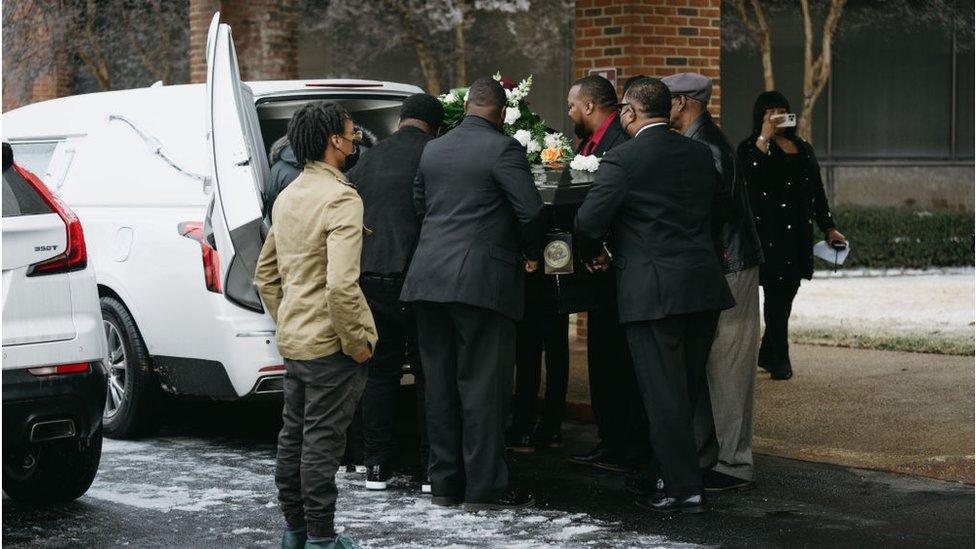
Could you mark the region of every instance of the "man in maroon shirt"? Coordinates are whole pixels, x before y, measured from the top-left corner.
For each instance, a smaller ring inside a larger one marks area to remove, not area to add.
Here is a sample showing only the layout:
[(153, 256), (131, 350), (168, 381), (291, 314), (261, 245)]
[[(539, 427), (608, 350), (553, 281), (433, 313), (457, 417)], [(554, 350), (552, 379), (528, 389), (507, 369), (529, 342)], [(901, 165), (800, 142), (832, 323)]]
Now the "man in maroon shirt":
[[(588, 346), (587, 353), (591, 402), (597, 420), (600, 443), (589, 452), (570, 457), (570, 461), (616, 472), (626, 472), (645, 461), (649, 452), (648, 432), (645, 415), (636, 386), (635, 374), (624, 331), (618, 320), (614, 273), (608, 271), (593, 273), (598, 306), (588, 310)], [(619, 124), (616, 92), (609, 80), (592, 74), (575, 81), (569, 91), (567, 99), (569, 116), (573, 122), (576, 135), (581, 139), (577, 153), (601, 157), (612, 148), (625, 142), (628, 137)]]

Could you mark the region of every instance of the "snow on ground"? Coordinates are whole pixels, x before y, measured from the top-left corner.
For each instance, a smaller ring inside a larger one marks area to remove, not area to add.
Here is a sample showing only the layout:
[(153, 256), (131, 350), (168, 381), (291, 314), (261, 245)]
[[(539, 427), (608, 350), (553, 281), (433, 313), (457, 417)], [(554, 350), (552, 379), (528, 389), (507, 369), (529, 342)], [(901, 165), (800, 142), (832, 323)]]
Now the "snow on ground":
[[(100, 474), (85, 497), (121, 505), (149, 519), (191, 514), (196, 521), (201, 513), (216, 523), (240, 523), (228, 532), (213, 532), (225, 544), (245, 546), (277, 544), (282, 522), (275, 501), (273, 446), (226, 444), (187, 438), (138, 441), (105, 440)], [(543, 509), (493, 512), (467, 513), (461, 509), (435, 506), (403, 477), (396, 477), (390, 490), (383, 492), (365, 491), (362, 476), (340, 473), (337, 527), (366, 548), (489, 547), (510, 548), (549, 547), (612, 547), (617, 548), (694, 547), (671, 542), (661, 536), (648, 536), (622, 530), (619, 524), (594, 519), (585, 514)]]
[(973, 337), (975, 283), (973, 269), (963, 269), (947, 273), (906, 276), (855, 277), (851, 278), (817, 277), (810, 281), (803, 281), (794, 305), (790, 328), (842, 329), (848, 332), (875, 335), (919, 335), (968, 339)]

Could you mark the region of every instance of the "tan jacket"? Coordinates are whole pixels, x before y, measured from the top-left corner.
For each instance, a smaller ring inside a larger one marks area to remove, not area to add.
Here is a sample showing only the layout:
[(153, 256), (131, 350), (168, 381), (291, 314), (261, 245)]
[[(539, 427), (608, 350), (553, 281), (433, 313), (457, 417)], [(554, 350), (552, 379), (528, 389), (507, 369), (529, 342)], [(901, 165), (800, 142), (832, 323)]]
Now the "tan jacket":
[(272, 227), (262, 248), (255, 275), (255, 283), (277, 326), (277, 342), (280, 354), (288, 359), (307, 360), (327, 356), (341, 350), (346, 355), (355, 355), (367, 347), (375, 348), (377, 332), (372, 315), (359, 285), (360, 261), (363, 233), (363, 204), (358, 194), (340, 171), (323, 162), (309, 162), (303, 171), (277, 198), (272, 215)]

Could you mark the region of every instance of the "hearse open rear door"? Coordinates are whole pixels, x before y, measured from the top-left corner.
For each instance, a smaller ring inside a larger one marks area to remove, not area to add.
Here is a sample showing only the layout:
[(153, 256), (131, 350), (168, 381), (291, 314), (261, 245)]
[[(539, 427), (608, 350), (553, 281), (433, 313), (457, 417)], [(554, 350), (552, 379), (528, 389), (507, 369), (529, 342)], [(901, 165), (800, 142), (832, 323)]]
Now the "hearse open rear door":
[(253, 96), (249, 88), (242, 84), (230, 26), (220, 23), (220, 12), (214, 15), (208, 34), (206, 96), (214, 189), (214, 201), (208, 221), (212, 229), (219, 257), (221, 286), (227, 299), (240, 306), (256, 312), (264, 310), (253, 281), (257, 261), (266, 231), (262, 211), (262, 199), (260, 190), (267, 179), (267, 162)]

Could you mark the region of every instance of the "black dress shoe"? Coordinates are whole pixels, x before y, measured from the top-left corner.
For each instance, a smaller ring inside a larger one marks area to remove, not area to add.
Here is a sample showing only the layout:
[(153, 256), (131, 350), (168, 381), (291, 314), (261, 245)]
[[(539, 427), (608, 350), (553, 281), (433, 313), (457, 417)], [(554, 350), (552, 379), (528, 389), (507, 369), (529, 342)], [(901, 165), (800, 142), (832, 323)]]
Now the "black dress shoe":
[(388, 467), (381, 465), (375, 465), (367, 467), (365, 488), (368, 490), (387, 490), (387, 481), (391, 478), (392, 473)]
[(431, 500), (434, 505), (443, 506), (456, 506), (461, 504), (464, 498), (460, 496), (442, 495), (433, 495)]
[(703, 474), (703, 481), (706, 492), (739, 491), (746, 491), (754, 488), (754, 482), (742, 479), (713, 470), (710, 470)]
[(624, 480), (624, 484), (627, 490), (631, 493), (638, 496), (650, 496), (664, 491), (664, 483), (662, 479), (642, 471), (636, 471), (627, 475)]
[(606, 456), (612, 452), (602, 443), (601, 443), (587, 453), (571, 456), (567, 459), (571, 462), (584, 465), (590, 465), (594, 462)]
[(678, 512), (691, 514), (704, 512), (704, 498), (700, 495), (689, 496), (680, 498), (670, 496), (661, 493), (651, 496), (640, 496), (636, 498), (635, 502), (638, 507), (662, 513), (674, 513)]
[(786, 365), (773, 369), (769, 370), (771, 379), (776, 380), (787, 380), (793, 377), (793, 372), (790, 364), (788, 362)]
[(591, 466), (613, 472), (624, 473), (633, 471), (636, 469), (636, 465), (631, 461), (620, 457), (613, 453), (609, 453), (590, 463)]
[(526, 454), (535, 452), (535, 444), (532, 435), (529, 434), (513, 433), (508, 438), (507, 448), (513, 451), (513, 452)]
[(464, 507), (465, 511), (472, 512), (492, 510), (519, 509), (531, 507), (536, 503), (533, 496), (515, 491), (510, 489), (502, 496), (492, 501), (486, 502), (465, 502)]

